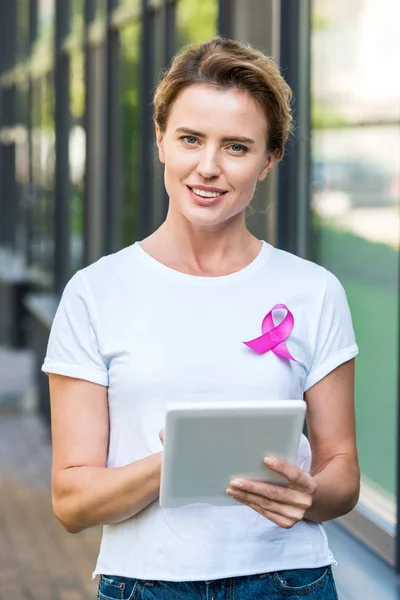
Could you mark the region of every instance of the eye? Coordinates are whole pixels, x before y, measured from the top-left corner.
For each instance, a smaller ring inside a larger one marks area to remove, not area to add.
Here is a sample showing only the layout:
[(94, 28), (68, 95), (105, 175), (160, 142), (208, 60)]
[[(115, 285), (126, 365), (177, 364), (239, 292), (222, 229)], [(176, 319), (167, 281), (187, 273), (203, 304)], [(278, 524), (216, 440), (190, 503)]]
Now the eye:
[(197, 139), (197, 138), (191, 135), (185, 135), (187, 136), (182, 136), (180, 139), (184, 141), (187, 145), (195, 145), (198, 140)]
[(234, 153), (238, 153), (246, 154), (244, 153), (248, 152), (248, 148), (246, 146), (236, 143), (238, 144), (232, 144), (230, 147)]

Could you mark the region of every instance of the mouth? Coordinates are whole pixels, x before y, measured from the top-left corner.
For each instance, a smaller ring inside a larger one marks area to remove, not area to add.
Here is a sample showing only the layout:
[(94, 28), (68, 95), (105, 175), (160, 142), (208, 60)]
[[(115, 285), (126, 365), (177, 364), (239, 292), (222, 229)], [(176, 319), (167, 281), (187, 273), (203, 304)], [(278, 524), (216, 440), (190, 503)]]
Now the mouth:
[(204, 206), (209, 206), (217, 203), (228, 191), (213, 187), (204, 187), (206, 186), (199, 187), (191, 186), (187, 185), (189, 190), (196, 203), (200, 204)]

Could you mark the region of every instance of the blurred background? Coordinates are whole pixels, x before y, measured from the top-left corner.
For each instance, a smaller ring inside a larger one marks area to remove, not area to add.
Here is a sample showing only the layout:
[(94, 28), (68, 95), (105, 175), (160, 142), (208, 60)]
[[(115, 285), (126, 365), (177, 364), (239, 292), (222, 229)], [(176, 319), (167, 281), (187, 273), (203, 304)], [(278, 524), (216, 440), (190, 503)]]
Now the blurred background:
[(347, 291), (360, 350), (356, 378), (357, 435), (362, 475), (362, 490), (359, 504), (351, 514), (326, 526), (338, 564), (335, 569), (341, 600), (400, 599), (397, 584), (400, 569), (399, 502), (398, 479), (400, 452), (398, 437), (399, 391), (399, 315), (400, 87), (400, 2), (394, 0), (0, 0), (0, 600), (77, 600), (96, 597), (96, 582), (90, 581), (101, 533), (96, 529), (73, 536), (64, 532), (52, 516), (49, 491), (50, 469), (49, 404), (47, 377), (40, 372), (50, 328), (64, 285), (76, 270), (149, 234), (162, 222), (168, 205), (155, 149), (152, 121), (151, 97), (160, 72), (184, 43), (205, 41), (217, 33), (255, 44), (274, 58), (293, 89), (296, 131), (283, 162), (258, 189), (248, 227), (261, 238), (324, 265), (338, 276)]

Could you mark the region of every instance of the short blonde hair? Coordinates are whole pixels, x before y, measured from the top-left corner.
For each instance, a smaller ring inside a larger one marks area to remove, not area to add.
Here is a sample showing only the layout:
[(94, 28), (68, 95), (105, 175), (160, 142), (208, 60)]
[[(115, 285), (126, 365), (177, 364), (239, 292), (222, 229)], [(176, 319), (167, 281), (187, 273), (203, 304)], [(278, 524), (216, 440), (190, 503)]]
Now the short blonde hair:
[(257, 49), (248, 44), (217, 36), (206, 42), (186, 46), (175, 56), (170, 67), (163, 75), (154, 94), (154, 120), (163, 133), (166, 128), (170, 111), (179, 94), (186, 88), (194, 84), (206, 84), (221, 90), (242, 90), (248, 92), (264, 109), (268, 125), (268, 138), (267, 149), (278, 161), (283, 157), (285, 145), (292, 130), (292, 120), (291, 109), (292, 91), (282, 76), (276, 63)]

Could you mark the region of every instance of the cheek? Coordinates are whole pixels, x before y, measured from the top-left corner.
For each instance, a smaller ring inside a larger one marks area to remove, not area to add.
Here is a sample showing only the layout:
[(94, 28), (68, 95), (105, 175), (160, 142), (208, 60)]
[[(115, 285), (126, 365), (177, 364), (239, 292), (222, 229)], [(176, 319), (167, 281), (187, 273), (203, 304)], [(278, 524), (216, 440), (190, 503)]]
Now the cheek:
[(228, 179), (236, 189), (238, 193), (242, 192), (246, 194), (255, 190), (258, 180), (259, 171), (254, 168), (254, 165), (244, 165), (230, 170), (230, 175), (228, 175)]
[(187, 153), (182, 153), (177, 151), (175, 152), (167, 153), (165, 157), (165, 166), (166, 172), (171, 178), (173, 177), (178, 179), (184, 177), (194, 169), (195, 162), (192, 156)]

